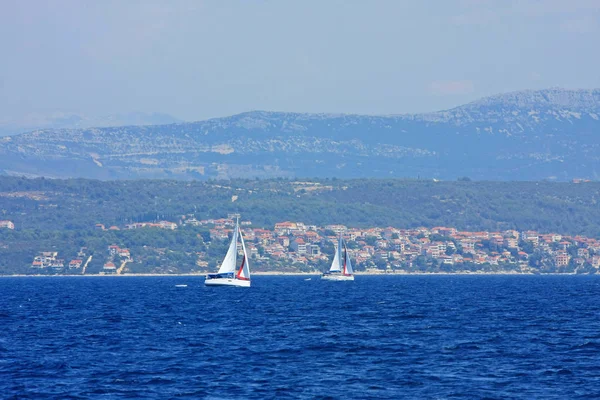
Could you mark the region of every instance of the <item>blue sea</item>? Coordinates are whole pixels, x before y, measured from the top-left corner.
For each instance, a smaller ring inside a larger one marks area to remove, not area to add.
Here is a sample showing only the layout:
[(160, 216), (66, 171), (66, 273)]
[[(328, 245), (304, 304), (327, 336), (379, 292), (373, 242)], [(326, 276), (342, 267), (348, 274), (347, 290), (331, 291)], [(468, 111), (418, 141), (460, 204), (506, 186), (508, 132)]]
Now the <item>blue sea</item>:
[(255, 276), (251, 288), (204, 288), (202, 277), (146, 277), (0, 278), (0, 397), (4, 399), (49, 399), (128, 398), (141, 399), (196, 398), (219, 399), (345, 399), (349, 398), (398, 399), (600, 399), (600, 276), (448, 276), (357, 276), (355, 282), (323, 282), (316, 278)]

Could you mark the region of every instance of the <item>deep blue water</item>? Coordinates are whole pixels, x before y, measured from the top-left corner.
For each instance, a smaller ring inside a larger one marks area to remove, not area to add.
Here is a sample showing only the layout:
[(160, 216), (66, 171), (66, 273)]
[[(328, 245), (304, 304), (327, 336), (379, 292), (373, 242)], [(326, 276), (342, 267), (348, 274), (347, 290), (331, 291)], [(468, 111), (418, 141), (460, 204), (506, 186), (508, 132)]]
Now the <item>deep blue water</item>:
[(43, 278), (0, 278), (0, 398), (159, 398), (329, 398), (534, 399), (600, 399), (600, 276), (358, 276), (355, 282), (322, 282), (317, 278), (256, 276), (251, 289), (205, 288), (201, 277)]

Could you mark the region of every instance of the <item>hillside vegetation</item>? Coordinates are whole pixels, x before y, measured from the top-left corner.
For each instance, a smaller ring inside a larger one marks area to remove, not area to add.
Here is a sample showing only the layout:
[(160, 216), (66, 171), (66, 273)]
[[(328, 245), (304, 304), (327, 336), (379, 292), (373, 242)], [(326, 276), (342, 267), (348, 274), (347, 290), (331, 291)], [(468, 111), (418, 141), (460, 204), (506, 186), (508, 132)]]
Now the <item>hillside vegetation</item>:
[(282, 179), (268, 180), (198, 181), (186, 182), (162, 180), (118, 181), (28, 179), (11, 177), (0, 177), (0, 201), (1, 219), (13, 220), (17, 230), (51, 231), (92, 230), (97, 222), (109, 226), (143, 221), (170, 220), (176, 223), (183, 215), (192, 214), (199, 218), (221, 218), (232, 212), (242, 213), (242, 219), (252, 221), (254, 226), (272, 227), (275, 222), (291, 220), (320, 225), (337, 224), (360, 227), (380, 226), (411, 227), (444, 225), (466, 230), (533, 230), (600, 237), (600, 183), (514, 182), (485, 182), (455, 181), (441, 182), (410, 180), (340, 180), (334, 179), (295, 181)]
[(490, 97), (448, 110), (424, 114), (383, 116), (312, 114), (257, 111), (203, 121), (162, 125), (72, 129), (44, 129), (0, 139), (0, 174), (19, 176), (43, 176), (57, 178), (83, 177), (108, 180), (146, 178), (201, 180), (209, 179), (294, 177), (385, 178), (423, 177), (453, 180), (464, 175), (479, 180), (569, 180), (576, 178), (598, 179), (600, 175), (599, 143), (597, 133), (600, 129), (600, 90), (549, 89), (508, 93)]
[[(16, 230), (0, 229), (0, 274), (31, 273), (32, 258), (41, 251), (55, 251), (72, 258), (85, 246), (87, 256), (96, 254), (86, 272), (95, 274), (101, 270), (109, 244), (130, 248), (137, 260), (144, 259), (143, 265), (131, 264), (128, 270), (139, 272), (186, 272), (194, 270), (198, 252), (214, 267), (226, 251), (227, 241), (212, 241), (207, 227), (180, 226), (177, 230), (151, 229), (123, 230), (127, 223), (165, 220), (177, 223), (194, 217), (199, 220), (225, 217), (230, 213), (240, 213), (243, 221), (251, 221), (253, 227), (272, 229), (275, 223), (289, 220), (320, 226), (339, 224), (357, 228), (382, 227), (409, 228), (443, 226), (470, 231), (535, 230), (542, 232), (600, 237), (600, 183), (498, 182), (392, 180), (342, 180), (334, 179), (294, 181), (284, 179), (189, 182), (159, 180), (117, 181), (28, 179), (11, 177), (0, 177), (0, 219), (14, 222)], [(96, 229), (96, 224), (103, 224), (107, 230)], [(114, 225), (121, 230), (107, 229)]]

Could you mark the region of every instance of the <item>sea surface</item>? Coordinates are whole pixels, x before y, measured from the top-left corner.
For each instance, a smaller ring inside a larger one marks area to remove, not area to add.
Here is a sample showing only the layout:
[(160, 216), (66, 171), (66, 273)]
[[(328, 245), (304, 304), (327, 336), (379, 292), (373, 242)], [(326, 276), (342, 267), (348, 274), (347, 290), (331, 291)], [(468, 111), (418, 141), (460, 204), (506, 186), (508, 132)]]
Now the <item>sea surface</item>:
[(240, 399), (368, 398), (379, 399), (600, 399), (600, 276), (448, 276), (357, 276), (355, 282), (322, 282), (318, 278), (255, 276), (250, 289), (204, 287), (202, 277), (126, 277), (0, 278), (0, 399), (175, 398)]

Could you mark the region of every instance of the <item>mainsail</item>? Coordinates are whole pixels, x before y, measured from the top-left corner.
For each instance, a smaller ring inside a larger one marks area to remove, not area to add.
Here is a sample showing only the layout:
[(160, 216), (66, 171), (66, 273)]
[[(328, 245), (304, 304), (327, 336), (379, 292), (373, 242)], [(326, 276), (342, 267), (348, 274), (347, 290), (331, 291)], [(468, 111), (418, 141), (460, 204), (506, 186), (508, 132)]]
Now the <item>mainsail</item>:
[(340, 235), (337, 248), (336, 249), (335, 253), (334, 258), (329, 271), (332, 272), (340, 272), (342, 271), (341, 264), (342, 259), (341, 255), (342, 247), (342, 239), (341, 235)]
[(237, 222), (236, 224), (231, 243), (224, 259), (218, 271), (219, 274), (226, 273), (235, 272), (237, 259), (237, 244), (238, 234), (239, 228)]

